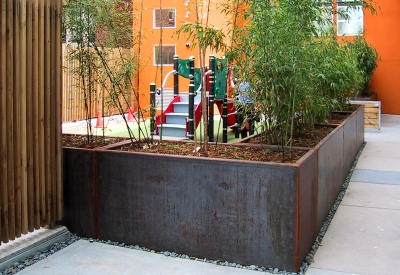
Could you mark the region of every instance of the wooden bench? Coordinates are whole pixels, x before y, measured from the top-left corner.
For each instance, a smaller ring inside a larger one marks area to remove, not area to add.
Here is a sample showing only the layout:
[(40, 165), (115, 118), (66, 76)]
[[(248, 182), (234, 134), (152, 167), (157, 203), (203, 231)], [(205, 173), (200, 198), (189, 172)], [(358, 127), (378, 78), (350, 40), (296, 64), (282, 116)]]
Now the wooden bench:
[(364, 124), (365, 128), (375, 128), (379, 130), (380, 130), (380, 126), (381, 120), (380, 116), (381, 112), (381, 102), (379, 101), (374, 101), (354, 100), (350, 100), (351, 104), (365, 105), (364, 106)]

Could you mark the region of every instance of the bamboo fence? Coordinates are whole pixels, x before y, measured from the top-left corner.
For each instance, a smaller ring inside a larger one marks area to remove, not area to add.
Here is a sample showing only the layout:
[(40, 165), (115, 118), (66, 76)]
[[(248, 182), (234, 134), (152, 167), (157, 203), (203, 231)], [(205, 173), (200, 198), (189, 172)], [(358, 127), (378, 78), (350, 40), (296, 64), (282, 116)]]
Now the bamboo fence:
[(62, 153), (61, 138), (61, 92), (62, 70), (61, 59), (62, 55), (61, 40), (61, 18), (62, 0), (0, 0), (0, 7), (0, 150), (0, 242), (7, 242), (29, 232), (62, 219), (62, 206), (61, 157)]
[[(67, 57), (71, 55), (69, 54), (77, 49), (73, 44), (63, 44), (62, 48), (63, 52), (63, 70), (62, 103), (62, 121), (76, 121), (96, 117), (99, 111), (105, 116), (119, 114), (119, 111), (109, 102), (110, 100), (109, 89), (107, 89), (96, 80), (98, 76), (94, 76), (94, 83), (93, 91), (88, 99), (88, 93), (84, 91), (80, 84), (80, 78), (75, 72), (79, 66), (79, 62), (76, 60), (72, 60)], [(109, 62), (110, 67), (114, 67), (116, 60), (120, 59), (121, 54), (124, 58), (128, 58), (132, 56), (132, 49), (126, 48), (116, 48), (114, 49), (107, 49), (108, 55), (106, 58)], [(127, 103), (120, 95), (119, 98), (124, 105), (124, 111), (127, 112), (129, 107), (134, 107), (133, 104), (132, 94), (129, 94)]]

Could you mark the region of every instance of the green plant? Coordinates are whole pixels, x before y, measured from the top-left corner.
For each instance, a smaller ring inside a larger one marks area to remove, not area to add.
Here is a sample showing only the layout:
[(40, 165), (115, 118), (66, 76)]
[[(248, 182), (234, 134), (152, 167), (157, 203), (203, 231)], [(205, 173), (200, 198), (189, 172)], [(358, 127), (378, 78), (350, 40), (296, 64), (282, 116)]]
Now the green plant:
[[(139, 94), (135, 89), (132, 80), (136, 76), (139, 61), (131, 50), (138, 42), (133, 34), (132, 23), (134, 16), (132, 3), (122, 0), (66, 0), (64, 5), (63, 22), (63, 28), (66, 32), (67, 44), (73, 49), (67, 53), (66, 58), (77, 61), (77, 67), (71, 71), (79, 80), (79, 89), (83, 91), (87, 117), (87, 133), (91, 141), (93, 136), (89, 107), (94, 100), (102, 99), (103, 104), (102, 108), (115, 108), (124, 120), (132, 142), (137, 141), (139, 147), (141, 142), (140, 135), (149, 136), (143, 132), (148, 130), (139, 126), (139, 138), (135, 136), (127, 122), (124, 113), (129, 109), (131, 95), (138, 101)], [(97, 86), (101, 87), (103, 94), (97, 94)], [(138, 113), (142, 111), (139, 106)]]
[(353, 51), (356, 56), (357, 60), (357, 65), (358, 69), (362, 71), (363, 77), (362, 85), (358, 91), (358, 96), (368, 96), (371, 94), (370, 81), (373, 74), (378, 65), (379, 57), (376, 49), (371, 46), (365, 39), (363, 36), (357, 36), (353, 42), (349, 42), (349, 48)]
[[(240, 82), (248, 82), (250, 87), (246, 92), (246, 96), (250, 98), (254, 103), (244, 108), (253, 108), (243, 113), (256, 114), (261, 118), (261, 127), (264, 131), (262, 136), (267, 142), (281, 146), (284, 159), (286, 146), (291, 147), (293, 136), (300, 132), (307, 126), (312, 127), (315, 122), (324, 120), (333, 109), (342, 108), (346, 102), (350, 91), (360, 86), (361, 80), (361, 73), (357, 66), (355, 56), (347, 45), (341, 45), (336, 42), (336, 38), (333, 31), (321, 32), (317, 24), (332, 24), (331, 19), (335, 11), (329, 3), (322, 4), (318, 1), (310, 0), (294, 1), (290, 0), (270, 1), (259, 0), (247, 1), (236, 0), (231, 6), (235, 7), (240, 6), (245, 8), (239, 9), (241, 20), (232, 31), (236, 36), (226, 55), (229, 60), (234, 66), (234, 71)], [(365, 7), (373, 9), (371, 1), (360, 1), (353, 2), (347, 11), (341, 11), (343, 17), (360, 3)]]
[[(204, 126), (203, 135), (205, 139), (204, 146), (204, 151), (208, 152), (208, 146), (207, 142), (208, 136), (208, 122), (206, 106), (207, 106), (205, 89), (206, 85), (205, 80), (205, 67), (206, 69), (205, 57), (207, 50), (223, 51), (225, 48), (225, 41), (224, 43), (225, 35), (223, 30), (216, 28), (209, 23), (209, 19), (211, 0), (203, 1), (196, 0), (191, 5), (194, 11), (196, 18), (194, 22), (184, 22), (177, 31), (178, 38), (184, 33), (192, 43), (191, 46), (193, 48), (197, 47), (199, 52), (201, 75), (201, 87), (202, 113)], [(203, 14), (207, 14), (204, 19)], [(197, 147), (196, 140), (195, 141), (195, 147)]]

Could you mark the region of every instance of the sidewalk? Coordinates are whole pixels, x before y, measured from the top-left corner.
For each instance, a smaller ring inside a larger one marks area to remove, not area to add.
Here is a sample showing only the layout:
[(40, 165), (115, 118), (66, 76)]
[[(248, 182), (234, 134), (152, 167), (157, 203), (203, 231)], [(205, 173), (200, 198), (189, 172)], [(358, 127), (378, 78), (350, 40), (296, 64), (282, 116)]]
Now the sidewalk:
[(399, 274), (400, 270), (400, 116), (388, 115), (382, 115), (381, 131), (366, 129), (365, 136), (366, 145), (360, 157), (356, 166), (346, 193), (332, 221), (322, 242), (315, 255), (314, 260), (305, 275), (350, 275), (357, 274), (368, 275)]
[[(365, 275), (398, 274), (400, 270), (400, 116), (388, 115), (382, 115), (381, 131), (366, 129), (365, 137), (366, 145), (358, 161), (345, 196), (337, 211), (317, 252), (311, 265), (305, 275)], [(111, 274), (170, 275), (174, 274), (181, 275), (220, 275), (228, 274), (233, 275), (262, 274), (255, 271), (217, 265), (196, 261), (164, 256), (164, 255), (82, 240), (81, 239), (51, 256), (18, 272), (22, 275), (79, 274)]]

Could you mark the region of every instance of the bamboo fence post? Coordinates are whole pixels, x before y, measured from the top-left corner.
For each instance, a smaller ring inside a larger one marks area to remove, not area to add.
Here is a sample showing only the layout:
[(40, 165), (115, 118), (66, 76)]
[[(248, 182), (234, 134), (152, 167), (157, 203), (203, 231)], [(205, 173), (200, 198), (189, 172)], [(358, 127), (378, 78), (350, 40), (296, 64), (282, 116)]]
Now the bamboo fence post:
[(12, 0), (7, 0), (7, 14), (6, 18), (7, 22), (6, 52), (6, 68), (5, 72), (7, 75), (6, 79), (7, 83), (7, 114), (6, 118), (7, 128), (7, 144), (8, 156), (7, 161), (10, 165), (7, 166), (8, 200), (8, 205), (9, 239), (15, 239), (15, 223), (14, 180), (14, 148), (13, 131), (14, 127), (13, 120), (14, 122), (13, 111), (14, 100), (13, 97), (14, 90), (13, 79), (13, 73), (14, 69), (13, 64), (13, 57), (14, 53), (13, 48), (13, 36), (14, 32), (13, 21), (14, 8)]
[(40, 202), (40, 225), (45, 227), (46, 223), (44, 219), (46, 211), (45, 195), (46, 187), (45, 164), (46, 166), (45, 157), (45, 135), (44, 131), (45, 127), (45, 122), (44, 111), (45, 107), (44, 103), (45, 93), (45, 62), (44, 49), (45, 39), (44, 34), (45, 16), (44, 12), (45, 12), (44, 0), (39, 0), (39, 38), (38, 43), (39, 47), (38, 50), (39, 62), (38, 66), (39, 80), (38, 100), (39, 120), (38, 130), (39, 134), (39, 139), (38, 143), (39, 147), (39, 169), (40, 177), (39, 181), (40, 187), (39, 186)]
[[(7, 58), (7, 52), (5, 43), (0, 43), (0, 71), (4, 73), (0, 73), (0, 114), (1, 118), (0, 131), (0, 150), (1, 154), (0, 165), (0, 214), (0, 241), (8, 242), (9, 238), (8, 207), (8, 170), (7, 159), (8, 161), (7, 142), (7, 85), (6, 76), (7, 64), (6, 66)], [(7, 41), (6, 30), (6, 15), (7, 17), (6, 8), (6, 2), (0, 0), (0, 41)]]
[(6, 242), (62, 218), (61, 141), (61, 65), (61, 0), (2, 0), (0, 4), (0, 63), (0, 205), (0, 242)]
[(23, 96), (21, 92), (22, 88), (20, 75), (15, 72), (21, 72), (21, 61), (20, 56), (22, 55), (20, 42), (20, 23), (19, 19), (21, 15), (21, 2), (13, 0), (14, 8), (13, 21), (14, 27), (14, 40), (13, 47), (14, 53), (13, 57), (14, 67), (13, 80), (14, 84), (13, 101), (14, 107), (13, 112), (14, 126), (13, 130), (14, 148), (14, 168), (15, 166), (14, 177), (15, 180), (14, 185), (15, 207), (15, 231), (16, 237), (20, 237), (20, 233), (22, 230), (22, 176), (23, 172), (22, 165), (23, 160), (22, 157), (22, 140), (21, 136), (22, 120), (21, 116), (22, 110), (22, 104), (21, 97)]
[[(33, 157), (34, 161), (34, 168), (35, 172), (34, 183), (34, 228), (40, 228), (40, 178), (41, 180), (40, 172), (41, 168), (40, 163), (41, 163), (39, 149), (40, 151), (39, 138), (39, 82), (39, 70), (34, 70), (33, 74), (32, 93), (33, 94), (32, 99), (33, 108), (32, 119), (33, 123), (32, 128), (33, 128), (32, 139), (33, 137), (34, 155)], [(38, 0), (34, 0), (33, 21), (33, 39), (32, 43), (33, 53), (33, 58), (32, 62), (33, 68), (39, 68), (39, 4)]]
[(44, 95), (44, 118), (45, 126), (44, 130), (45, 158), (45, 206), (44, 225), (49, 225), (51, 221), (50, 219), (51, 215), (51, 203), (51, 170), (49, 169), (51, 166), (51, 148), (48, 146), (51, 145), (50, 130), (46, 125), (51, 125), (50, 113), (51, 107), (51, 59), (50, 30), (51, 26), (50, 9), (50, 0), (45, 0), (45, 10), (44, 25), (49, 27), (44, 29), (44, 82)]
[(55, 152), (56, 158), (56, 188), (57, 192), (55, 200), (57, 203), (57, 207), (56, 216), (52, 217), (52, 220), (58, 220), (62, 219), (63, 215), (63, 196), (62, 173), (62, 139), (61, 135), (62, 131), (62, 90), (59, 89), (62, 87), (62, 41), (61, 37), (62, 29), (61, 31), (62, 11), (62, 5), (61, 1), (57, 1), (55, 8), (56, 15), (55, 22), (54, 21), (56, 31), (55, 46), (56, 50), (55, 57), (57, 57), (55, 67), (56, 74), (55, 97), (55, 112), (56, 120), (55, 124), (56, 154)]
[(27, 105), (31, 104), (27, 100), (27, 68), (26, 64), (27, 56), (27, 43), (26, 16), (27, 18), (26, 9), (26, 0), (19, 0), (19, 34), (19, 44), (20, 51), (18, 57), (20, 60), (19, 80), (20, 84), (19, 100), (20, 104), (20, 111), (18, 114), (20, 118), (19, 136), (20, 150), (19, 154), (21, 162), (21, 180), (20, 184), (21, 188), (20, 192), (21, 200), (21, 225), (20, 233), (24, 234), (28, 233), (28, 209), (27, 164)]
[(32, 10), (32, 6), (33, 6), (31, 2), (26, 2), (26, 57), (26, 101), (27, 104), (26, 109), (26, 121), (27, 143), (27, 204), (28, 226), (28, 231), (31, 232), (34, 230), (34, 214), (34, 178), (33, 155), (33, 137), (32, 139), (33, 126), (32, 128), (33, 123), (32, 119), (33, 107), (32, 101), (33, 101), (32, 91), (33, 77), (33, 65), (32, 61), (33, 57), (32, 48), (32, 29), (33, 25)]

